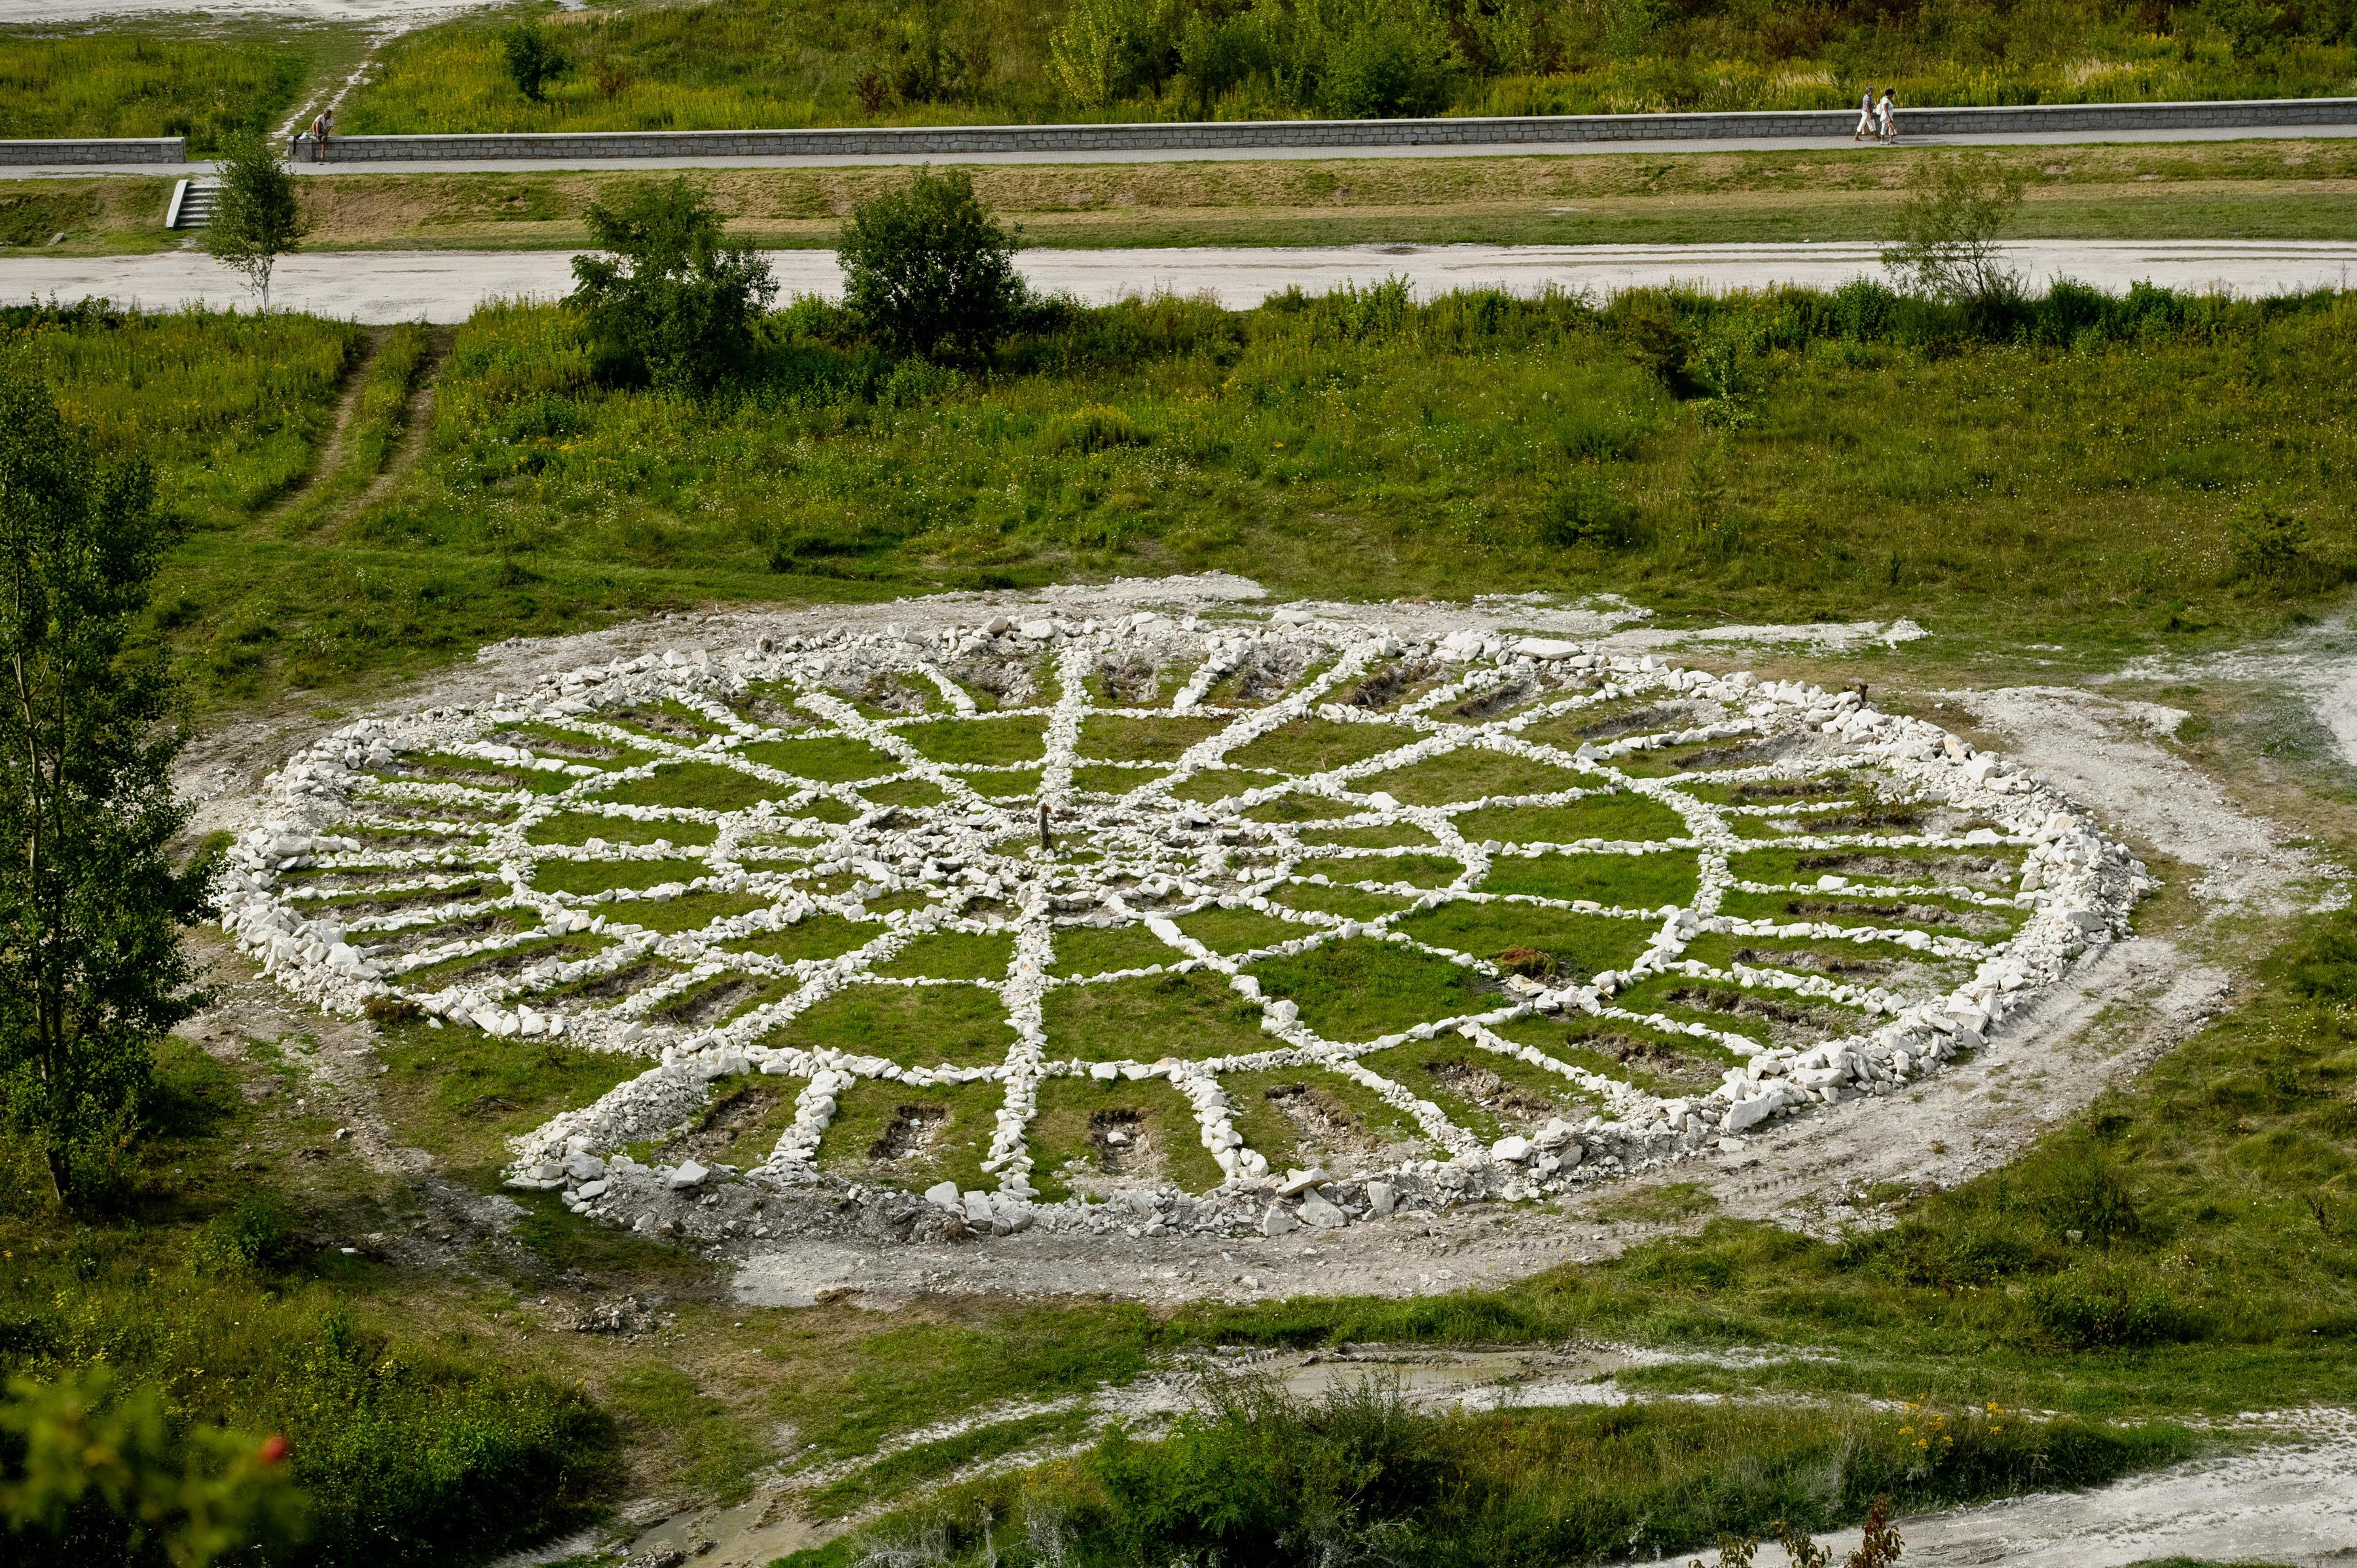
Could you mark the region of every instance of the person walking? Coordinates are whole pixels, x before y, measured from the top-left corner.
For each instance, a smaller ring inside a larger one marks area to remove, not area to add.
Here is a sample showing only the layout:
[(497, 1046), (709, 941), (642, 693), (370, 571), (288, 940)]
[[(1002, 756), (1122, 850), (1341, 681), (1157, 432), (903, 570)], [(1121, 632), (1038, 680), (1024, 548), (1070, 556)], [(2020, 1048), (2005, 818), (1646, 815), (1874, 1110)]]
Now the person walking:
[(1878, 140), (1885, 145), (1894, 144), (1897, 134), (1893, 91), (1887, 86), (1876, 109), (1878, 124)]
[(1876, 134), (1876, 121), (1873, 92), (1870, 87), (1862, 91), (1859, 117), (1853, 134), (1853, 143), (1861, 141)]

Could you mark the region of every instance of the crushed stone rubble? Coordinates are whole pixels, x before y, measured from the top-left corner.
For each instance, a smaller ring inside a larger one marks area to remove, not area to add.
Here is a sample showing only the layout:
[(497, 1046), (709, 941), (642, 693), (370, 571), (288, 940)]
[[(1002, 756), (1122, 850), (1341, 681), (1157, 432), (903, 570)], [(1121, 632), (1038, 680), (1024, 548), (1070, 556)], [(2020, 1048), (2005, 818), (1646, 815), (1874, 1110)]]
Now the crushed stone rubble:
[[(2087, 950), (2117, 939), (2149, 880), (2143, 866), (2043, 781), (1923, 720), (1877, 711), (1859, 693), (1680, 668), (1572, 640), (1466, 631), (1415, 640), (1282, 607), (1269, 617), (1001, 619), (761, 640), (734, 654), (683, 649), (567, 672), (483, 706), (355, 721), (300, 753), (265, 782), (265, 819), (228, 852), (221, 923), (282, 987), (325, 1009), (470, 1026), (503, 1040), (556, 1041), (647, 1058), (643, 1072), (518, 1139), (508, 1179), (607, 1223), (740, 1252), (798, 1237), (934, 1241), (1064, 1229), (1138, 1237), (1180, 1232), (1279, 1235), (1490, 1200), (1536, 1200), (1722, 1148), (1824, 1105), (1894, 1092), (1980, 1042)], [(1501, 971), (1490, 958), (1416, 943), (1395, 920), (1446, 900), (1472, 899), (1494, 863), (1521, 854), (1640, 852), (1648, 845), (1467, 843), (1450, 819), (1473, 807), (1561, 805), (1602, 789), (1646, 794), (1679, 813), (1701, 880), (1691, 903), (1652, 910), (1563, 907), (1648, 925), (1647, 947), (1627, 968), (1566, 983)], [(2019, 849), (2024, 871), (2010, 891), (1817, 879), (1817, 891), (1943, 897), (2025, 916), (2001, 945), (1915, 929), (1739, 918), (1717, 912), (1729, 891), (1793, 891), (1733, 878), (1730, 854), (1829, 841), (1738, 835), (1744, 811), (1673, 787), (1695, 781), (1798, 779), (1835, 768), (1990, 824), (1957, 835), (1843, 837), (1839, 846)], [(1266, 1049), (1213, 1060), (1082, 1061), (1054, 1057), (1043, 1021), (1055, 932), (1075, 925), (1142, 928), (1170, 950), (1168, 962), (1108, 975), (1211, 972), (1257, 1014)], [(781, 1025), (846, 985), (952, 983), (874, 972), (920, 935), (950, 930), (1011, 932), (1014, 959), (998, 990), (1015, 1041), (1002, 1060), (977, 1067), (907, 1060), (770, 1043)], [(1222, 1182), (1199, 1194), (1161, 1182), (1050, 1202), (1039, 1195), (1026, 1140), (1043, 1081), (1166, 1079), (1188, 1104)], [(1465, 867), (1448, 889), (1395, 885), (1409, 908), (1372, 921), (1299, 910), (1269, 899), (1304, 854), (1271, 865), (1234, 853), (1244, 811), (1288, 791), (1327, 798), (1351, 825), (1421, 827)], [(1486, 1009), (1357, 1043), (1327, 1039), (1245, 969), (1351, 938), (1406, 943), (1471, 969), (1488, 986)], [(847, 1091), (877, 1079), (921, 1087), (991, 1082), (1003, 1094), (980, 1187), (909, 1191), (821, 1169), (818, 1149)], [(1274, 1169), (1241, 1132), (1223, 1074), (1294, 1067), (1338, 1074), (1413, 1120), (1436, 1155), (1369, 1170)], [(951, 769), (845, 696), (885, 680), (931, 696), (933, 723), (973, 720), (976, 688), (1046, 725), (1038, 798), (1053, 801), (1059, 834), (1086, 834), (1105, 854), (1095, 873), (1007, 846), (1036, 830), (1038, 805), (974, 792), (985, 766)], [(1551, 1074), (1605, 1110), (1487, 1141), (1361, 1057), (1444, 1035)], [(1588, 1014), (1707, 1041), (1743, 1058), (1706, 1093), (1657, 1095), (1501, 1036), (1518, 1019)], [(1934, 959), (1972, 961), (1972, 978), (1937, 997), (1684, 957), (1697, 934), (1897, 943)], [(1859, 1008), (1872, 1026), (1802, 1048), (1619, 1004), (1620, 993), (1675, 972)], [(1174, 788), (1297, 717), (1396, 725), (1402, 744), (1373, 757), (1197, 805)], [(624, 1152), (692, 1129), (721, 1080), (757, 1072), (799, 1082), (791, 1124), (760, 1164), (649, 1163)], [(1073, 785), (1092, 680), (1112, 693), (1095, 712), (1226, 717), (1226, 726), (1118, 796)], [(1472, 745), (1594, 776), (1559, 793), (1411, 807), (1360, 780)], [(746, 745), (818, 734), (856, 736), (945, 795), (926, 811), (875, 807), (846, 784), (805, 779), (741, 755)], [(601, 793), (688, 761), (728, 767), (770, 791), (746, 810), (619, 804)], [(1539, 719), (1631, 697), (1657, 700), (1691, 722), (1558, 747), (1523, 736)], [(840, 958), (782, 960), (726, 947), (825, 913), (873, 921), (875, 939)], [(683, 862), (702, 871), (652, 886), (575, 894), (533, 886), (544, 861)], [(1299, 935), (1242, 955), (1212, 951), (1176, 922), (1206, 908), (1247, 908), (1292, 923)], [(690, 842), (530, 843), (529, 827), (565, 809), (637, 824), (679, 823)], [(710, 1026), (675, 1021), (662, 1007), (726, 975), (780, 983), (784, 994)], [(650, 930), (631, 919), (645, 905), (707, 892), (759, 894), (770, 903), (687, 933)], [(1727, 768), (1662, 778), (1612, 773), (1613, 760), (1669, 746), (1752, 746)], [(600, 939), (440, 987), (426, 974), (574, 935)], [(1385, 713), (1340, 700), (1390, 672), (1420, 673), (1427, 687)], [(676, 737), (615, 726), (616, 714), (664, 703), (701, 722)], [(655, 755), (651, 762), (599, 768), (565, 752), (565, 736)], [(674, 972), (608, 1002), (596, 987), (653, 959)], [(819, 846), (784, 865), (761, 851), (787, 827)], [(866, 900), (926, 888), (942, 901), (869, 915)], [(422, 757), (480, 772), (457, 781), (399, 776)], [(806, 873), (851, 886), (826, 893), (793, 880)]]

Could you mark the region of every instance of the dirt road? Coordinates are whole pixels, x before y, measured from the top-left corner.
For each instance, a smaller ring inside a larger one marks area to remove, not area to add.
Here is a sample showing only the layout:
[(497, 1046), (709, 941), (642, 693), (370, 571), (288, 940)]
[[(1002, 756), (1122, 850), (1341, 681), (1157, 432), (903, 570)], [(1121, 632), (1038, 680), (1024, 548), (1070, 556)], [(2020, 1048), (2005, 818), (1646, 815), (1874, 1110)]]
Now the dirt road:
[[(1448, 292), (1495, 288), (1529, 295), (1550, 288), (1602, 294), (1676, 284), (1717, 290), (1787, 285), (1832, 289), (1860, 276), (1882, 276), (1878, 248), (1869, 244), (1582, 246), (1385, 245), (1022, 251), (1017, 264), (1034, 288), (1094, 304), (1157, 293), (1211, 296), (1228, 307), (1249, 307), (1292, 286), (1315, 295), (1404, 277), (1425, 299)], [(571, 252), (367, 252), (297, 253), (279, 264), (271, 295), (275, 307), (383, 325), (404, 321), (458, 322), (492, 297), (557, 297), (572, 289)], [(2357, 274), (2357, 243), (2339, 242), (2024, 242), (2007, 247), (2008, 262), (2037, 288), (2063, 276), (2117, 293), (2142, 280), (2178, 289), (2261, 295), (2342, 287)], [(200, 252), (180, 251), (140, 256), (89, 257), (16, 255), (0, 259), (0, 304), (97, 295), (156, 310), (192, 305), (252, 306), (243, 285)], [(832, 251), (799, 250), (767, 252), (785, 294), (839, 295), (841, 276)]]

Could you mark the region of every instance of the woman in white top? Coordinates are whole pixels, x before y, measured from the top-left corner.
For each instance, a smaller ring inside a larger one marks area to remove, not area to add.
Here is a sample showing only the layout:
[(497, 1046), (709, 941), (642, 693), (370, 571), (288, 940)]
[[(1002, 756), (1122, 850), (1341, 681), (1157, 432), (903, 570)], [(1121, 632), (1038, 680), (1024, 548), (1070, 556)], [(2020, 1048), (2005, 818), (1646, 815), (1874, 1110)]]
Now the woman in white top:
[(1891, 89), (1886, 88), (1877, 108), (1879, 141), (1887, 144), (1896, 141), (1895, 106)]
[(1876, 134), (1876, 125), (1873, 93), (1870, 88), (1862, 92), (1859, 118), (1853, 134), (1854, 144)]

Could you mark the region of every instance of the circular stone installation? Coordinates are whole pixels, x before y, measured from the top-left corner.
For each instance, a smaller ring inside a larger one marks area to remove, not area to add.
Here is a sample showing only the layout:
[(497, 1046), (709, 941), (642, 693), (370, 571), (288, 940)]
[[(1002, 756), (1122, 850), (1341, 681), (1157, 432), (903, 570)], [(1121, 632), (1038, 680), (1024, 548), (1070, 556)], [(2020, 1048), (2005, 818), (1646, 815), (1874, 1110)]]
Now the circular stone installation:
[(648, 1226), (662, 1196), (709, 1207), (724, 1187), (756, 1194), (725, 1210), (750, 1230), (768, 1195), (813, 1188), (970, 1231), (1049, 1225), (1279, 1230), (1491, 1197), (1533, 1198), (1719, 1146), (1798, 1112), (1885, 1092), (1936, 1069), (2124, 928), (2145, 872), (2041, 781), (1923, 721), (1877, 712), (1858, 693), (1682, 669), (1582, 644), (1471, 630), (1409, 637), (1285, 609), (1270, 618), (995, 621), (791, 638), (723, 656), (678, 650), (565, 673), (514, 698), (352, 724), (307, 749), (270, 780), (265, 821), (229, 853), (223, 923), (283, 984), (327, 1007), (478, 1032), (519, 1053), (563, 1043), (646, 1065), (519, 1140), (511, 1185), (560, 1190), (583, 1213)]

